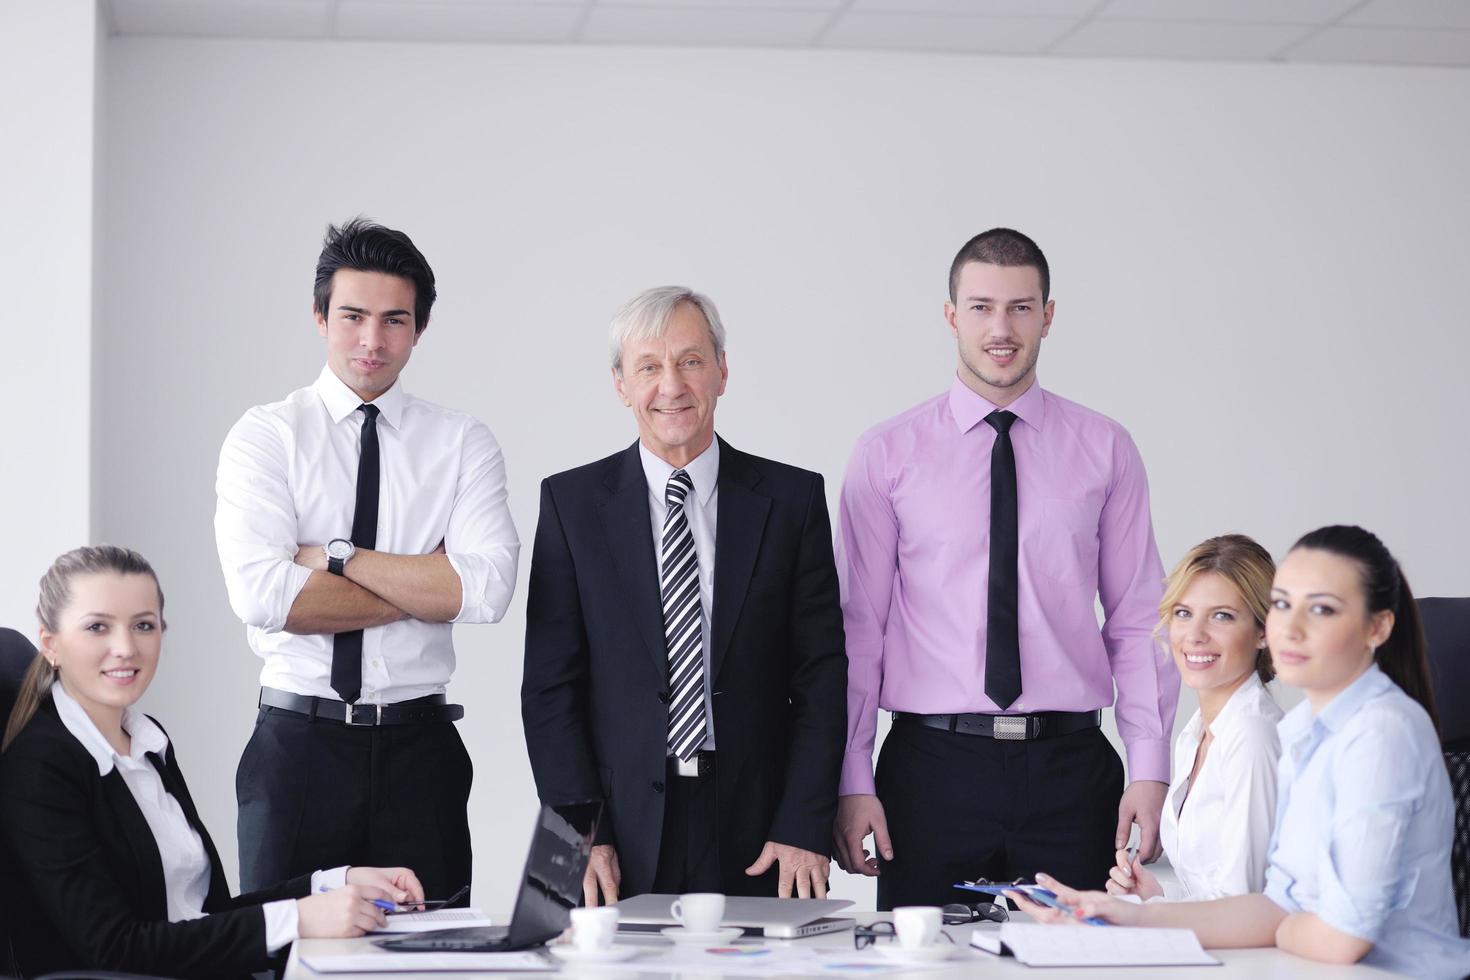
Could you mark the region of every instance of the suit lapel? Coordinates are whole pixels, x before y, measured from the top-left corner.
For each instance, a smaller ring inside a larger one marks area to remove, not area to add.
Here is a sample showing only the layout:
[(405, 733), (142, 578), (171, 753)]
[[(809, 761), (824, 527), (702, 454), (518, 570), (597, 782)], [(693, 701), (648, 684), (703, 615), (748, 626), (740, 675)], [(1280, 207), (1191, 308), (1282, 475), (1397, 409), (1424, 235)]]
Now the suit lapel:
[(210, 886), (205, 901), (205, 912), (218, 911), (229, 905), (230, 895), (228, 883), (224, 877), (222, 865), (211, 838), (203, 826), (189, 792), (175, 761), (170, 746), (167, 759), (162, 759), (155, 753), (150, 753), (146, 756), (159, 773), (166, 790), (179, 804), (190, 826), (200, 838), (210, 865)]
[(167, 919), (167, 902), (163, 869), (157, 843), (151, 829), (119, 770), (115, 767), (102, 778), (103, 797), (115, 816), (115, 823), (132, 850), (138, 872), (136, 884), (145, 904), (146, 918)]
[(761, 476), (748, 455), (733, 449), (721, 439), (715, 569), (711, 621), (711, 684), (717, 680), (747, 593), (770, 507), (770, 499), (753, 491)]
[(663, 619), (648, 500), (648, 487), (636, 441), (616, 462), (605, 483), (610, 494), (600, 510), (619, 584), (626, 595), (633, 618), (660, 677), (667, 678), (667, 658)]

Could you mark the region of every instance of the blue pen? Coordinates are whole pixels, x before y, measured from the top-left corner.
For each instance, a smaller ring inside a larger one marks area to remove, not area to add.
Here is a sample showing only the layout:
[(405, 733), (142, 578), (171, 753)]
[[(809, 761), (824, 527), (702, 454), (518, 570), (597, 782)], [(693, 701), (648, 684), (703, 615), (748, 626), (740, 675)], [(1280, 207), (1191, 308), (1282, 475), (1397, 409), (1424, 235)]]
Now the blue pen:
[[(396, 912), (400, 910), (395, 903), (382, 899), (372, 899), (372, 904), (387, 912)], [(320, 886), (318, 890), (321, 894), (333, 890), (326, 886)]]

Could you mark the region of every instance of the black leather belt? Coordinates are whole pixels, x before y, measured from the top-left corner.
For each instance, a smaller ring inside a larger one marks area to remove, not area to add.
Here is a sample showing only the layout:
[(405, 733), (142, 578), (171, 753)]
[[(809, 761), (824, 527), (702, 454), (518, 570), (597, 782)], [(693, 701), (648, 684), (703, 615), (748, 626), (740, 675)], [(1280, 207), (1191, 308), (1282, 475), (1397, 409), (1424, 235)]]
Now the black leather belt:
[(379, 726), (458, 721), (464, 716), (462, 705), (447, 704), (444, 694), (432, 695), (393, 704), (347, 704), (339, 700), (300, 695), (263, 686), (257, 704), (303, 715), (314, 720), (330, 721), (353, 726)]
[(900, 712), (893, 712), (893, 723), (915, 724), (952, 733), (988, 737), (1000, 740), (1029, 740), (1061, 736), (1101, 726), (1101, 710), (1087, 712), (1041, 712), (1030, 714), (1001, 715), (976, 713), (956, 714), (920, 714)]

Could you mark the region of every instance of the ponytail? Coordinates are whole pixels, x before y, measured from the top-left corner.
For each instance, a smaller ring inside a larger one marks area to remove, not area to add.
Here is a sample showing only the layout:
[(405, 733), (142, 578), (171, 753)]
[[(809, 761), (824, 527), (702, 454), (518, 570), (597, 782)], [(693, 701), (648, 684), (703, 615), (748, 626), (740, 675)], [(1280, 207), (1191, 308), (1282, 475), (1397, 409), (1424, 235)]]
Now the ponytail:
[(1359, 567), (1369, 614), (1392, 610), (1394, 622), (1390, 635), (1375, 651), (1374, 658), (1382, 671), (1425, 710), (1438, 733), (1439, 721), (1435, 704), (1425, 642), (1417, 603), (1398, 563), (1377, 536), (1360, 527), (1337, 525), (1318, 529), (1302, 537), (1293, 547), (1328, 552), (1353, 561)]
[(42, 653), (38, 652), (24, 675), (0, 743), (0, 752), (7, 750), (14, 739), (32, 718), (56, 677), (56, 673)]

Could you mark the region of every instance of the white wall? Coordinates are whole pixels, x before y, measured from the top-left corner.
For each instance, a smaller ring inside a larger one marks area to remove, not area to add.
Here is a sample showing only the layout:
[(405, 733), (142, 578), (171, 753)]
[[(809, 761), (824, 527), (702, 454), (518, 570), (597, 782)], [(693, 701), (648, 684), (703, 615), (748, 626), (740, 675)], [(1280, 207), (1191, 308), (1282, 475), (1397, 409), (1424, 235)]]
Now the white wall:
[[(174, 733), (201, 808), (232, 864), (233, 768), (250, 729), (257, 666), (227, 606), (211, 538), (214, 460), (224, 432), (244, 409), (311, 381), (323, 357), (308, 314), (313, 265), (324, 224), (362, 212), (409, 231), (435, 266), (443, 298), (405, 376), (411, 390), (486, 418), (509, 456), (513, 510), (529, 555), (540, 478), (628, 445), (635, 427), (611, 392), (603, 336), (609, 313), (641, 287), (679, 281), (711, 293), (730, 326), (730, 382), (718, 428), (735, 445), (824, 472), (834, 499), (849, 449), (862, 429), (948, 386), (955, 355), (940, 313), (949, 258), (970, 234), (999, 223), (1033, 234), (1052, 258), (1058, 312), (1040, 372), (1046, 386), (1121, 419), (1133, 432), (1151, 471), (1156, 529), (1166, 564), (1207, 534), (1243, 529), (1279, 553), (1301, 532), (1328, 521), (1358, 521), (1381, 532), (1422, 593), (1470, 594), (1461, 554), (1470, 538), (1465, 385), (1470, 149), (1470, 73), (1446, 70), (1020, 60), (890, 54), (127, 39), (109, 43), (102, 304), (109, 318), (98, 342), (100, 536), (139, 548), (157, 562), (169, 597), (168, 662), (148, 700)], [(461, 664), (453, 688), (477, 770), (472, 806), (478, 902), (507, 908), (534, 804), (517, 711), (524, 591), (504, 624), (457, 630)], [(871, 890), (846, 878), (838, 892), (870, 900)]]
[(87, 541), (90, 529), (93, 273), (95, 56), (99, 45), (95, 0), (10, 0), (0, 5), (0, 36), (5, 39), (5, 57), (0, 59), (0, 281), (6, 308), (0, 330), (10, 370), (0, 393), (4, 479), (0, 497), (0, 623), (34, 637), (37, 581), (54, 556)]

